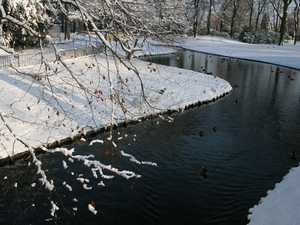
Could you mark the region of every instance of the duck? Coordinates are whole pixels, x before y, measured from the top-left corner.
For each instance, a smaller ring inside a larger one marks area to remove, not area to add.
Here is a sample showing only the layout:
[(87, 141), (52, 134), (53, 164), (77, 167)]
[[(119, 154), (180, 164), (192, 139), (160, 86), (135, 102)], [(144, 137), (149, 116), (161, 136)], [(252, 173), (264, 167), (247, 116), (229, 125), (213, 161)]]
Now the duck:
[(290, 155), (291, 158), (295, 160), (297, 158), (297, 154), (293, 151), (292, 152)]
[(217, 127), (213, 127), (213, 131), (215, 132), (219, 129)]
[(204, 132), (202, 131), (200, 131), (199, 134), (202, 138), (204, 136)]
[(202, 166), (201, 167), (200, 172), (202, 176), (203, 174), (204, 178), (207, 178), (208, 172), (208, 170)]

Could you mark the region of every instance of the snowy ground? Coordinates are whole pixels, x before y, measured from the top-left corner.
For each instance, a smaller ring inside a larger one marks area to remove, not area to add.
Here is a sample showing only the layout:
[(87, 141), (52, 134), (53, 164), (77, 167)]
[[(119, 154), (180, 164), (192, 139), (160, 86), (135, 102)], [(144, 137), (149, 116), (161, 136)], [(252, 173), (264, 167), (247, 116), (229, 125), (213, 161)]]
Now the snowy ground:
[(271, 63), (285, 66), (300, 69), (300, 45), (299, 41), (297, 46), (290, 43), (286, 43), (282, 46), (265, 44), (249, 44), (240, 42), (236, 40), (218, 37), (206, 36), (195, 38), (187, 38), (182, 45), (185, 48), (198, 51), (215, 54), (238, 58), (248, 59), (258, 61)]
[[(228, 82), (216, 77), (186, 70), (152, 64), (135, 59), (131, 60), (139, 71), (143, 82), (143, 86), (146, 98), (153, 108), (142, 102), (141, 84), (139, 78), (131, 71), (121, 65), (115, 65), (115, 61), (111, 57), (108, 61), (103, 55), (96, 58), (92, 57), (72, 58), (64, 60), (70, 69), (76, 72), (76, 79), (58, 62), (51, 62), (52, 69), (56, 74), (45, 77), (39, 72), (40, 66), (18, 68), (26, 73), (37, 73), (38, 77), (34, 79), (26, 75), (21, 75), (12, 69), (2, 69), (0, 79), (0, 113), (2, 120), (0, 118), (0, 160), (28, 150), (21, 142), (15, 141), (15, 136), (24, 141), (32, 147), (37, 147), (95, 129), (107, 126), (112, 123), (127, 121), (168, 110), (177, 110), (194, 103), (211, 100), (233, 90)], [(111, 106), (110, 88), (114, 89), (113, 97), (120, 100), (118, 104)], [(106, 67), (110, 67), (110, 74), (107, 73)], [(79, 85), (83, 85), (89, 89), (84, 89)], [(115, 113), (112, 120), (111, 113)], [(113, 82), (113, 87), (109, 84)]]
[[(141, 87), (138, 79), (135, 74), (121, 66), (115, 67), (113, 59), (109, 60), (113, 74), (122, 74), (122, 82), (116, 75), (112, 80), (122, 90), (122, 84), (126, 83), (123, 88), (127, 90), (118, 94), (118, 98), (122, 95), (125, 100), (126, 111), (125, 116), (120, 107), (116, 109), (110, 104), (109, 93), (110, 88), (107, 73), (105, 67), (108, 66), (104, 57), (100, 56), (96, 58), (87, 57), (66, 60), (67, 65), (78, 71), (80, 80), (84, 84), (88, 84), (96, 90), (99, 98), (90, 99), (76, 85), (64, 68), (53, 62), (52, 67), (58, 70), (57, 76), (46, 82), (42, 79), (33, 79), (27, 76), (21, 75), (10, 69), (1, 70), (0, 83), (0, 113), (3, 119), (0, 123), (0, 159), (27, 150), (23, 145), (15, 141), (15, 137), (24, 140), (32, 146), (35, 147), (67, 137), (72, 137), (89, 129), (108, 125), (112, 120), (110, 115), (113, 110), (119, 122), (129, 119), (135, 119), (148, 114), (156, 113), (163, 109), (178, 109), (195, 102), (209, 100), (230, 91), (231, 87), (228, 82), (215, 77), (185, 70), (156, 65), (134, 60), (134, 65), (141, 70), (141, 75), (144, 80), (144, 85), (146, 97), (155, 108), (150, 108), (146, 105), (141, 103)], [(300, 46), (289, 44), (283, 46), (246, 44), (234, 40), (215, 37), (200, 37), (195, 39), (191, 38), (185, 39), (181, 46), (189, 49), (232, 57), (242, 58), (272, 63), (300, 69)], [(300, 167), (292, 169), (276, 187), (256, 206), (249, 210), (249, 217), (251, 225), (288, 224), (293, 225), (300, 224), (300, 182)], [(99, 61), (103, 68), (94, 67), (95, 60)], [(37, 69), (35, 66), (21, 69), (32, 71)], [(57, 84), (55, 89), (49, 88), (49, 82)], [(10, 128), (15, 136), (11, 135)], [(94, 119), (90, 120), (93, 114)]]

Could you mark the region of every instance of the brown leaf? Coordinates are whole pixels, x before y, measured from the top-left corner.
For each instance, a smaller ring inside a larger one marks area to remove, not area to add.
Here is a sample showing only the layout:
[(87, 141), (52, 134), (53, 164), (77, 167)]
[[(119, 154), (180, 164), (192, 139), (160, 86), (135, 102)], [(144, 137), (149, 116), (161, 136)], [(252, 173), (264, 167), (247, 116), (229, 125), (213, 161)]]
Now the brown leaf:
[(31, 108), (29, 107), (26, 108), (29, 110), (31, 110)]

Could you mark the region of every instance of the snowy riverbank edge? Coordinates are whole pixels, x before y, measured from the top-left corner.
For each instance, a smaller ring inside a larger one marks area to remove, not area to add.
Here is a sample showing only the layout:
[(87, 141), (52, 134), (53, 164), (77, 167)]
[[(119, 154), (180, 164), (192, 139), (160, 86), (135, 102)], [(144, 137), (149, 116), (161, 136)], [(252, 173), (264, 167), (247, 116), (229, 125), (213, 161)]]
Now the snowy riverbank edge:
[[(88, 103), (82, 101), (73, 103), (68, 103), (78, 97), (79, 93), (69, 93), (70, 87), (62, 87), (55, 92), (60, 93), (60, 99), (62, 106), (66, 108), (72, 116), (77, 114), (76, 119), (71, 120), (68, 118), (61, 119), (61, 113), (55, 108), (50, 110), (46, 102), (40, 95), (52, 95), (51, 91), (42, 80), (37, 81), (27, 76), (21, 75), (10, 69), (1, 70), (0, 94), (2, 100), (0, 106), (1, 113), (5, 118), (5, 122), (0, 120), (1, 135), (0, 136), (1, 145), (0, 154), (0, 166), (12, 161), (24, 157), (28, 152), (28, 148), (21, 143), (15, 143), (15, 138), (9, 130), (6, 124), (12, 129), (21, 140), (30, 140), (29, 144), (38, 152), (42, 151), (43, 147), (51, 148), (70, 143), (75, 140), (107, 131), (120, 126), (137, 123), (143, 120), (165, 114), (169, 114), (205, 104), (213, 102), (231, 92), (233, 87), (226, 81), (217, 77), (192, 71), (148, 63), (134, 58), (134, 63), (140, 71), (143, 77), (145, 90), (151, 104), (154, 104), (157, 109), (152, 109), (146, 106), (140, 106), (141, 92), (138, 90), (139, 82), (134, 80), (133, 72), (128, 71), (128, 69), (118, 66), (117, 70), (122, 72), (123, 80), (132, 81), (131, 91), (126, 100), (128, 109), (132, 114), (127, 113), (127, 118), (116, 123), (111, 124), (111, 116), (107, 115), (95, 117), (97, 126), (93, 126), (87, 112), (86, 106)], [(84, 57), (80, 58), (67, 60), (70, 65), (79, 68), (85, 68), (87, 64), (91, 65), (93, 59), (89, 57)], [(92, 67), (86, 68), (87, 78), (82, 79), (87, 83), (95, 82), (97, 71)], [(107, 104), (95, 103), (94, 107), (106, 112), (111, 109)], [(103, 66), (106, 62), (106, 58), (99, 56), (97, 60), (100, 60)], [(123, 113), (120, 109), (116, 114), (121, 118)], [(160, 90), (166, 90), (165, 94), (159, 94)], [(63, 80), (67, 78), (62, 71)], [(83, 112), (86, 118), (79, 116)], [(41, 108), (48, 108), (48, 110), (41, 111)], [(51, 117), (51, 130), (49, 129), (50, 119)], [(28, 70), (33, 69), (29, 67), (23, 69)], [(62, 68), (56, 65), (60, 71)], [(116, 86), (118, 80), (115, 77)], [(102, 94), (108, 96), (108, 92)], [(20, 96), (22, 96), (22, 101), (19, 100)], [(72, 133), (69, 128), (72, 127)], [(83, 127), (89, 128), (84, 130)], [(67, 97), (62, 93), (66, 93)], [(77, 104), (75, 108), (73, 104)], [(30, 122), (23, 122), (26, 120)]]
[(202, 36), (200, 37), (192, 38), (188, 38), (184, 39), (180, 45), (183, 49), (200, 52), (202, 53), (215, 55), (233, 58), (238, 59), (247, 60), (255, 62), (264, 63), (275, 65), (287, 68), (296, 70), (300, 70), (300, 42), (296, 45), (289, 43), (285, 43), (282, 47), (275, 44), (251, 44), (245, 43), (232, 39), (213, 36)]

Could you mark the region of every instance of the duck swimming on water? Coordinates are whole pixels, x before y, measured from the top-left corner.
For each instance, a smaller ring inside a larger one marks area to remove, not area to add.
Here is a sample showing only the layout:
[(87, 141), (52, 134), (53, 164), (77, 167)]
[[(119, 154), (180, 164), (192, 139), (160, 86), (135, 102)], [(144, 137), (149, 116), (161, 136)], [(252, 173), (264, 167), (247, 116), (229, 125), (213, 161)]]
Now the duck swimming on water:
[(204, 132), (202, 131), (200, 131), (199, 134), (201, 137), (204, 136)]
[(201, 167), (200, 171), (201, 175), (203, 175), (206, 180), (208, 174), (208, 170), (202, 166)]
[(297, 158), (297, 154), (293, 151), (290, 155), (291, 158), (295, 160)]

